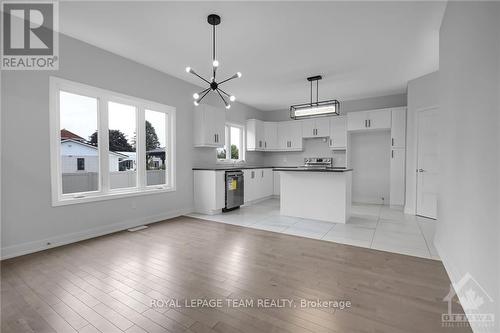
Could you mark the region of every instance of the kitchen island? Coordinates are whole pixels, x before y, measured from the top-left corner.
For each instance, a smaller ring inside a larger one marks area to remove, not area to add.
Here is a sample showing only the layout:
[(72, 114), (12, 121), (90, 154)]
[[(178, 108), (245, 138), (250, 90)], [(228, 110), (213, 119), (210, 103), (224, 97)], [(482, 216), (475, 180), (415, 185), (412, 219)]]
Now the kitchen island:
[(338, 168), (320, 168), (316, 169), (300, 168), (274, 168), (274, 171), (280, 171), (280, 214), (284, 215), (325, 221), (337, 223), (345, 223), (350, 219), (351, 208), (352, 169)]

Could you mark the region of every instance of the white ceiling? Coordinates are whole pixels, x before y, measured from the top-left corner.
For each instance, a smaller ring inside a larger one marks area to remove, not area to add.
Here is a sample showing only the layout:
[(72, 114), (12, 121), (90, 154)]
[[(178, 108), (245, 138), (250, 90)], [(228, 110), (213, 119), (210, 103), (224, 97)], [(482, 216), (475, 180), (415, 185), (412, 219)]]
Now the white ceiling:
[(237, 96), (238, 100), (262, 110), (273, 110), (286, 108), (292, 104), (307, 102), (309, 98), (309, 87), (305, 77), (321, 73), (323, 79), (320, 83), (320, 99), (336, 98), (346, 100), (405, 92), (408, 80), (437, 70), (439, 30), (446, 2), (371, 2), (125, 2), (60, 2), (60, 26), (61, 32), (190, 82), (203, 86), (198, 79), (186, 73), (184, 69), (188, 64), (204, 76), (209, 76), (211, 65), (211, 28), (206, 21), (206, 15), (217, 12), (223, 19), (218, 28), (218, 57), (221, 66), (218, 74), (224, 77), (239, 71), (243, 73), (243, 78), (226, 83), (225, 90)]

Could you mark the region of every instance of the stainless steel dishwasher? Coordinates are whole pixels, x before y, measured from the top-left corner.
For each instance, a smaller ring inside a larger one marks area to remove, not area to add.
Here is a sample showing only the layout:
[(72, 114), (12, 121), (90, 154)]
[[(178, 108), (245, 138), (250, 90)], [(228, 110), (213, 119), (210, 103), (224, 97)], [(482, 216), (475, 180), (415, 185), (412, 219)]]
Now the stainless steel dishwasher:
[(225, 172), (225, 207), (223, 208), (223, 212), (229, 211), (237, 208), (244, 203), (244, 176), (242, 170), (232, 170)]

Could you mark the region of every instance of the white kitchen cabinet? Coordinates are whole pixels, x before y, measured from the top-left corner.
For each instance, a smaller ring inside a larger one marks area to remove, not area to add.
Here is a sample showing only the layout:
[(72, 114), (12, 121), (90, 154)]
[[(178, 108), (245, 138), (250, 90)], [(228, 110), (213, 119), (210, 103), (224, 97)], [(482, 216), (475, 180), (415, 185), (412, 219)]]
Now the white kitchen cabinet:
[(405, 195), (405, 148), (391, 149), (390, 174), (390, 205), (396, 205), (400, 206), (404, 205)]
[(300, 121), (287, 121), (283, 122), (279, 122), (277, 127), (278, 137), (278, 150), (283, 151), (293, 151), (302, 150), (302, 125)]
[(203, 170), (194, 170), (194, 179), (193, 183), (194, 187), (194, 200), (195, 212), (205, 214), (213, 215), (221, 212), (225, 205), (225, 171)]
[(263, 150), (264, 146), (264, 122), (260, 120), (254, 119), (249, 119), (246, 124), (246, 128), (247, 134), (246, 140), (247, 150), (250, 151), (258, 151)]
[(278, 171), (273, 171), (273, 184), (274, 182), (273, 189), (273, 195), (276, 196), (280, 196), (280, 172)]
[(263, 149), (264, 151), (268, 151), (277, 150), (278, 148), (278, 124), (275, 122), (265, 122), (263, 123), (264, 133), (264, 145)]
[(371, 130), (382, 129), (391, 129), (391, 109), (382, 109), (380, 110), (361, 111), (355, 112), (349, 112), (347, 115), (347, 130), (350, 131)]
[(195, 147), (223, 147), (225, 143), (225, 109), (217, 108), (205, 104), (201, 104), (195, 107), (194, 112), (194, 138), (193, 142)]
[(273, 195), (274, 186), (273, 173), (272, 168), (263, 168), (261, 169), (244, 169), (244, 202), (246, 203), (259, 200)]
[(302, 125), (302, 138), (307, 138), (328, 137), (330, 133), (329, 117), (321, 117), (317, 118), (306, 119), (301, 121)]
[(406, 145), (406, 108), (396, 108), (392, 110), (391, 129), (391, 148), (404, 148)]
[(346, 149), (347, 145), (347, 139), (346, 116), (336, 116), (330, 118), (330, 126), (329, 147), (332, 149)]

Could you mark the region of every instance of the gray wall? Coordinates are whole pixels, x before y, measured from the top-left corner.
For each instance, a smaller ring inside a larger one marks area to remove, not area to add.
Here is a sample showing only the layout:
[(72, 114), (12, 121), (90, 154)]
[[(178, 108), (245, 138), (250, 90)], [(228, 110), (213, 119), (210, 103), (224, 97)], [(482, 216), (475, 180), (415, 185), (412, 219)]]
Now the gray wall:
[(493, 303), (481, 295), (485, 303), (478, 309), (482, 313), (495, 313), (496, 328), (482, 329), (475, 327), (474, 332), (500, 332), (500, 273), (500, 214), (499, 210), (500, 196), (499, 130), (500, 124), (500, 2), (448, 2), (440, 32), (439, 100), (440, 106), (440, 160), (441, 170), (438, 213), (439, 220), (435, 244), (452, 281), (457, 283), (468, 271), (493, 299)]
[(438, 106), (439, 102), (438, 83), (438, 72), (434, 72), (409, 81), (407, 92), (408, 96), (407, 117), (407, 140), (406, 163), (406, 185), (405, 208), (405, 212), (409, 214), (416, 214), (416, 193), (417, 175), (415, 171), (417, 167), (417, 131), (416, 127), (417, 119), (417, 111), (431, 107)]
[[(407, 98), (406, 94), (398, 94), (396, 95), (392, 95), (353, 100), (341, 101), (341, 114), (346, 114), (347, 112), (358, 111), (383, 108), (407, 106)], [(264, 120), (269, 121), (281, 121), (290, 120), (288, 108), (283, 110), (267, 111), (263, 112)]]
[[(215, 164), (215, 149), (192, 149), (193, 104), (191, 95), (200, 88), (127, 59), (65, 36), (60, 37), (60, 71), (2, 71), (2, 121), (2, 166), (2, 253), (3, 257), (45, 247), (46, 243), (59, 244), (177, 215), (191, 211), (193, 204), (192, 166), (200, 163)], [(58, 207), (51, 207), (50, 163), (49, 150), (49, 79), (51, 75), (177, 107), (177, 155), (176, 162), (177, 192), (157, 194)], [(263, 118), (260, 111), (236, 102), (227, 114), (229, 121), (244, 123), (246, 118)], [(262, 155), (258, 153), (248, 155), (251, 162), (262, 163)]]

